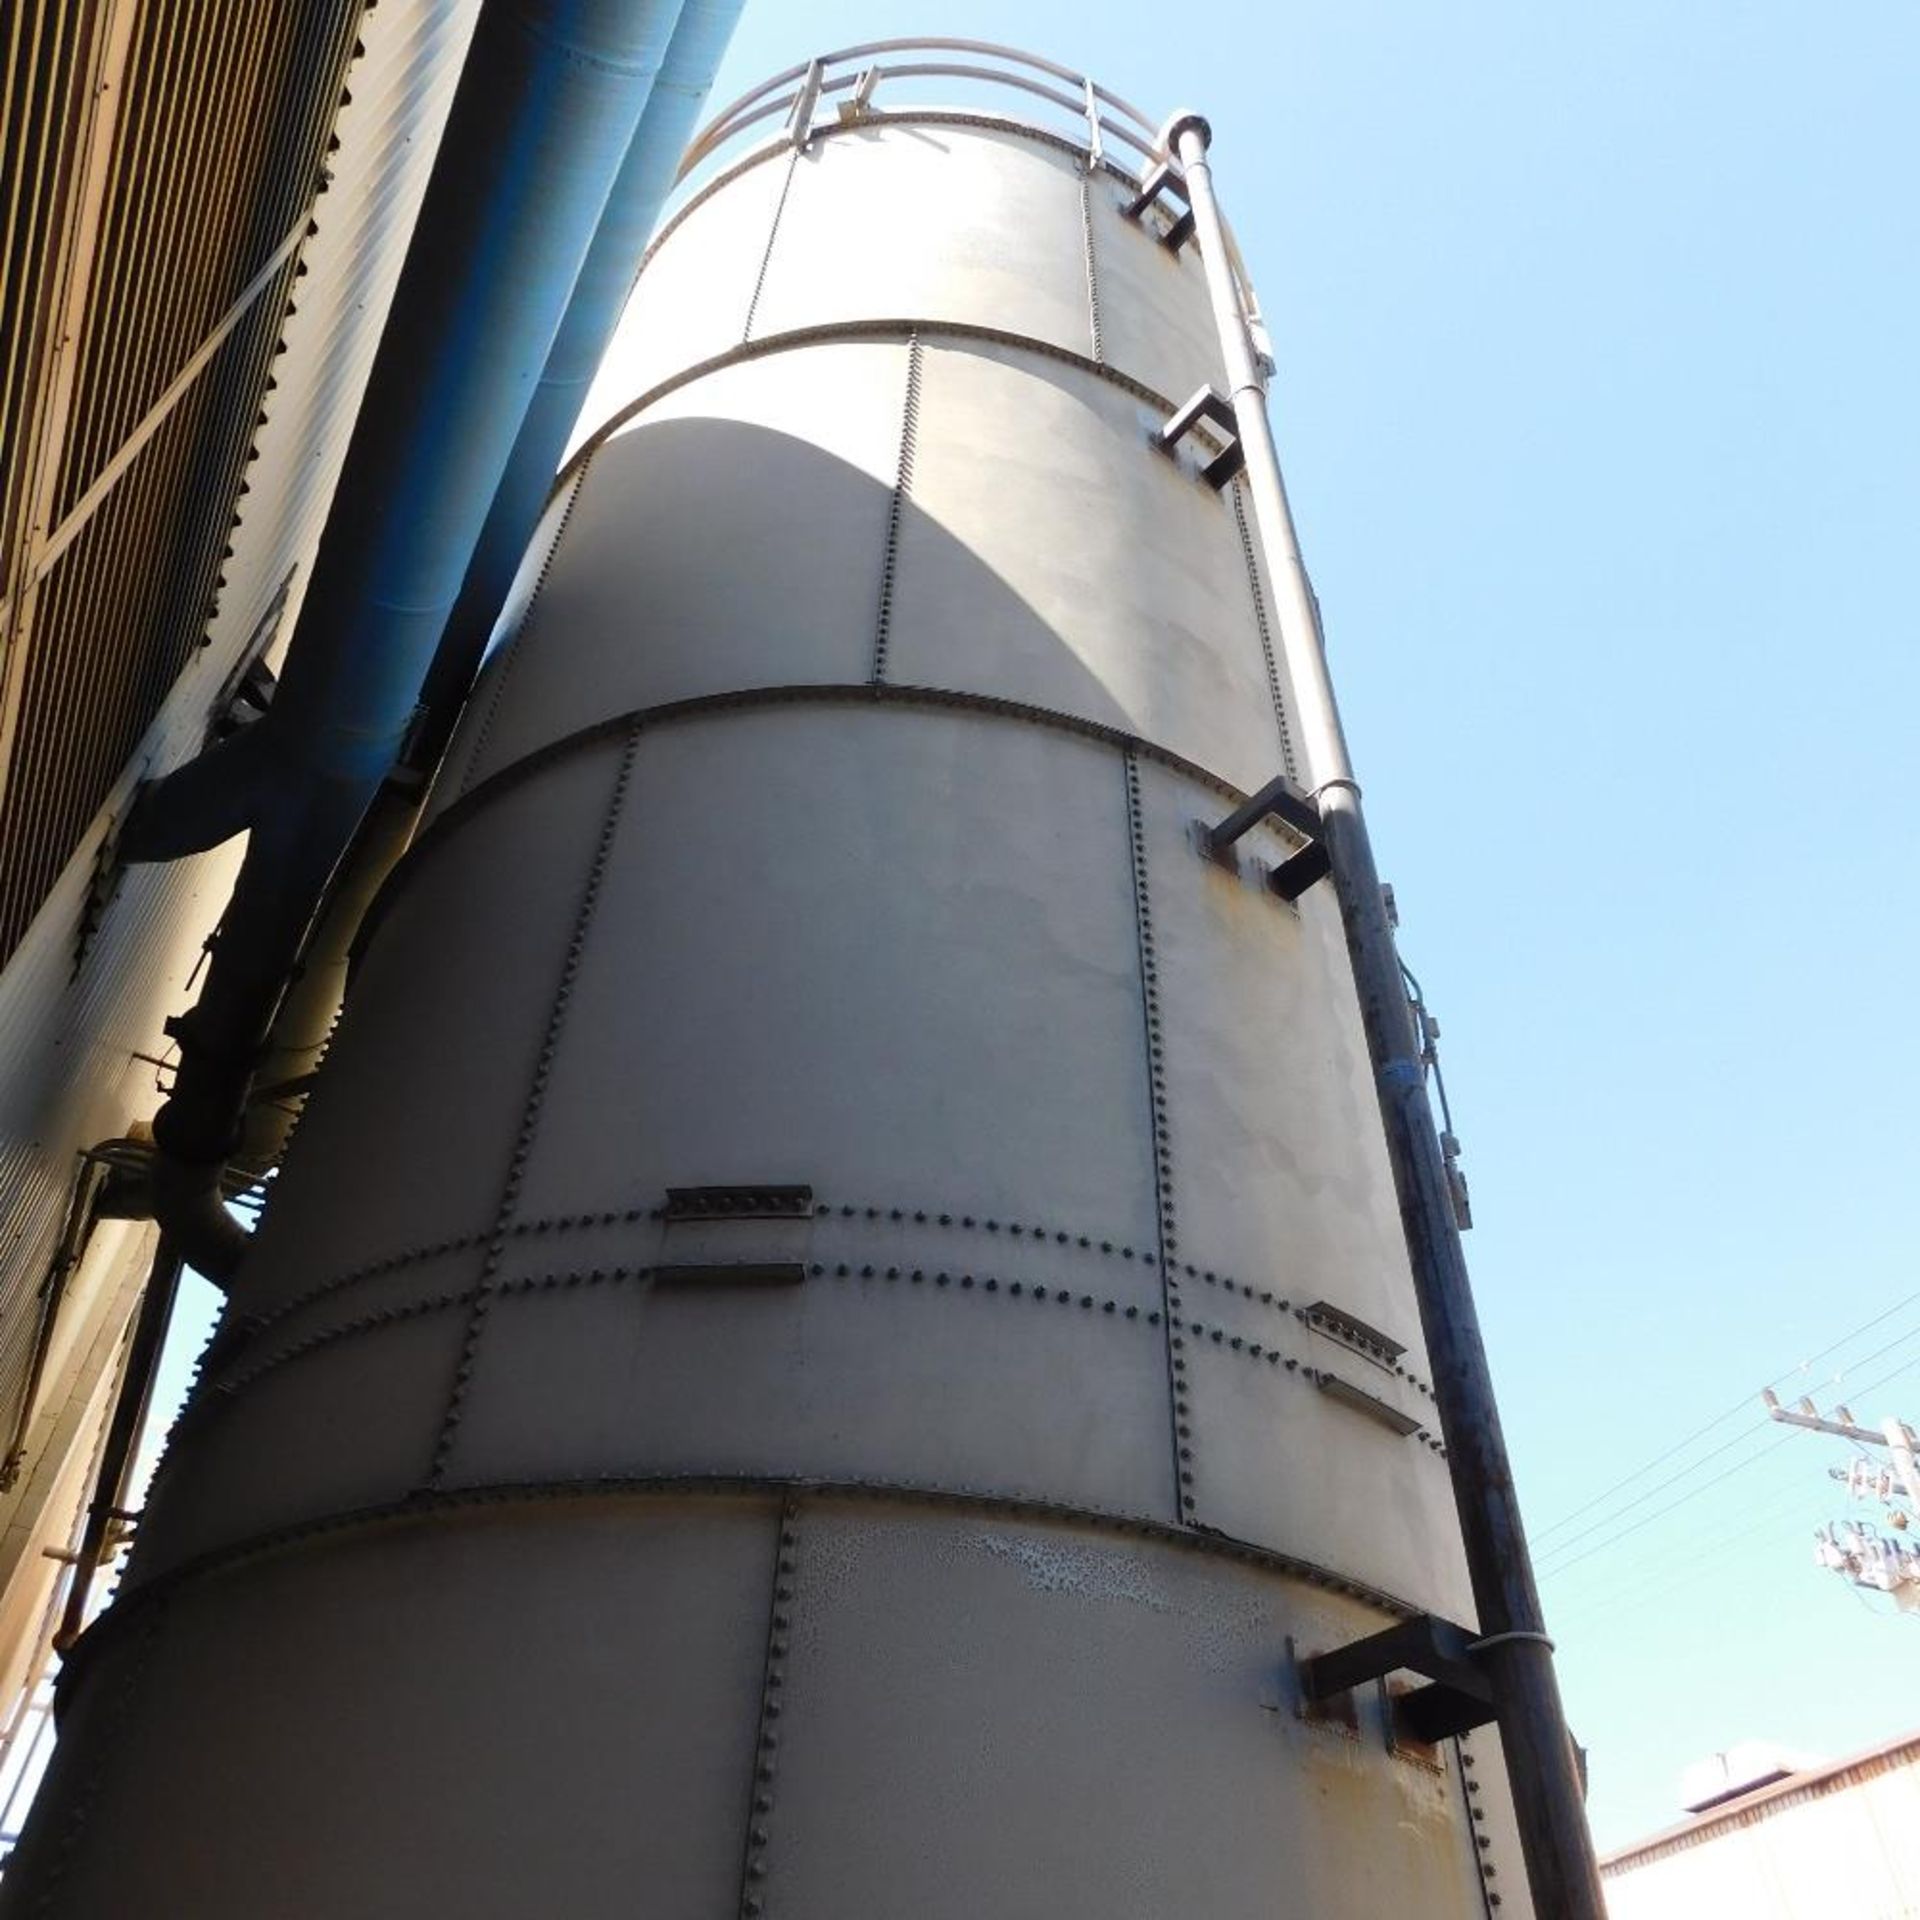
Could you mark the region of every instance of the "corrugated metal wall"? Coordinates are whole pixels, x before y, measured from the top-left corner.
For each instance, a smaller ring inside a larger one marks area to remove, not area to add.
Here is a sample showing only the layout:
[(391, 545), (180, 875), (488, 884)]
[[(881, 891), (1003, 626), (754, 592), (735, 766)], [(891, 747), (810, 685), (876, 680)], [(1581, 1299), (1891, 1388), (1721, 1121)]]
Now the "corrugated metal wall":
[(10, 217), (5, 317), (9, 332), (4, 698), (0, 700), (0, 959), (13, 950), (192, 650), (203, 641), (219, 590), (230, 517), (266, 392), (269, 361), (301, 266), (298, 253), (355, 42), (362, 0), (284, 7), (243, 0), (81, 7), (41, 0), (13, 12), (0, 197)]
[[(105, 315), (77, 334), (102, 385), (73, 390), (74, 445), (56, 474), (74, 539), (47, 567), (15, 691), (30, 696), (0, 854), (0, 916), (9, 950), (0, 969), (0, 1426), (16, 1416), (42, 1283), (80, 1149), (151, 1115), (166, 1079), (164, 1018), (190, 1001), (189, 981), (229, 885), (239, 846), (170, 866), (130, 870), (102, 910), (89, 908), (92, 862), (139, 775), (174, 767), (199, 749), (218, 694), (263, 630), (290, 631), (473, 25), (479, 0), (381, 0), (379, 7), (220, 4), (74, 8), (50, 0), (0, 25), (0, 48), (43, 30), (71, 76), (105, 55), (51, 31), (55, 15), (128, 26), (123, 58), (138, 67), (134, 16), (148, 29), (143, 105), (130, 85), (106, 171), (146, 183), (129, 201), (100, 206), (102, 260), (134, 248), (117, 334)], [(50, 1414), (35, 1422), (20, 1487), (0, 1497), (0, 1527), (37, 1522), (21, 1508), (46, 1498), (38, 1453), (57, 1442)], [(1, 211), (58, 183), (22, 167), (34, 135), (16, 98)], [(92, 1261), (71, 1283), (70, 1312), (106, 1277)], [(142, 323), (160, 337), (134, 366), (126, 329)], [(228, 249), (193, 254), (202, 219)], [(52, 1563), (26, 1556), (21, 1577), (52, 1577)], [(7, 552), (18, 580), (28, 548), (18, 539)], [(6, 471), (30, 463), (9, 438)], [(9, 324), (23, 296), (7, 281)]]

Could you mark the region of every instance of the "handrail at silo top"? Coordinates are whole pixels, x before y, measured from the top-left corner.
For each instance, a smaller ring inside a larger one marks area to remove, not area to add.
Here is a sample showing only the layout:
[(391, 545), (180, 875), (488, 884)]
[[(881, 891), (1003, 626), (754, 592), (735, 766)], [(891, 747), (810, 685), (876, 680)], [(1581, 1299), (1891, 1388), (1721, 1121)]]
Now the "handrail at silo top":
[[(683, 186), (694, 172), (755, 127), (788, 118), (803, 101), (809, 115), (815, 102), (833, 94), (853, 94), (860, 119), (876, 124), (911, 114), (911, 108), (868, 109), (874, 92), (881, 82), (917, 78), (957, 79), (1013, 90), (1045, 101), (1072, 116), (1080, 143), (1095, 162), (1103, 157), (1106, 136), (1123, 145), (1147, 167), (1170, 158), (1154, 123), (1130, 102), (1070, 67), (998, 43), (962, 38), (894, 38), (854, 44), (794, 65), (756, 86), (710, 117), (690, 142), (676, 175), (676, 186)], [(1247, 317), (1265, 338), (1258, 302), (1229, 229), (1227, 249)], [(887, 55), (968, 54), (1007, 64), (992, 67), (965, 60), (887, 59)], [(1050, 130), (1009, 118), (1008, 124), (1046, 133)], [(1064, 82), (1072, 92), (1047, 84), (1049, 80)]]
[[(814, 91), (815, 98), (856, 89), (869, 74), (888, 79), (939, 76), (965, 78), (1010, 86), (1071, 110), (1085, 122), (1084, 96), (1077, 98), (1035, 81), (994, 68), (956, 62), (912, 62), (848, 73), (823, 80)], [(723, 143), (754, 125), (789, 113), (806, 92), (804, 86), (738, 113), (726, 126), (710, 128), (713, 143), (698, 151), (690, 148), (680, 176)], [(1150, 135), (1143, 136), (1125, 124), (1099, 114), (1100, 129), (1129, 145), (1146, 161), (1158, 158)], [(871, 117), (884, 120), (888, 115), (881, 111)]]
[[(788, 69), (757, 86), (711, 117), (690, 143), (676, 179), (682, 181), (717, 150), (754, 125), (790, 111), (817, 72), (816, 94), (823, 95), (855, 89), (870, 69), (876, 79), (940, 76), (975, 80), (1036, 95), (1071, 111), (1091, 133), (1094, 125), (1152, 160), (1161, 157), (1153, 123), (1129, 102), (1068, 67), (996, 43), (956, 38), (878, 40), (846, 47)], [(874, 56), (942, 53), (973, 54), (1008, 63), (1004, 68), (944, 62), (889, 62)], [(1071, 96), (1043, 84), (1034, 73), (1071, 84)], [(1112, 109), (1119, 119), (1097, 112), (1098, 104)]]

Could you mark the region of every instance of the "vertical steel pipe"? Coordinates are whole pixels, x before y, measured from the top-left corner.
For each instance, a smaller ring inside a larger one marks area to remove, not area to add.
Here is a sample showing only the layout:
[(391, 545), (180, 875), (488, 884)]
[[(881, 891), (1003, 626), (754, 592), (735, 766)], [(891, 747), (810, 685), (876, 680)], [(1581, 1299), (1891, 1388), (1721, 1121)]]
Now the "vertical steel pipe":
[(1266, 409), (1266, 393), (1231, 265), (1209, 163), (1210, 127), (1197, 113), (1183, 113), (1169, 122), (1164, 141), (1182, 167), (1219, 335), (1261, 546), (1268, 561), (1278, 628), (1358, 989), (1482, 1633), (1481, 1656), (1491, 1679), (1531, 1890), (1538, 1913), (1559, 1920), (1598, 1920), (1605, 1910), (1572, 1743), (1567, 1730), (1444, 1165), (1392, 931), (1326, 660), (1317, 604), (1308, 581)]

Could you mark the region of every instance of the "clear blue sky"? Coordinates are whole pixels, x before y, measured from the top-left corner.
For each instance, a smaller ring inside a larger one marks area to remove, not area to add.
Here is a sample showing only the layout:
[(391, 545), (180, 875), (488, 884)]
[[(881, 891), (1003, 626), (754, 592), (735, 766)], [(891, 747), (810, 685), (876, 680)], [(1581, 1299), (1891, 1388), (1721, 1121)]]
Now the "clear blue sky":
[[(1914, 133), (1920, 14), (1904, 3), (1537, 6), (1106, 4), (752, 2), (714, 97), (720, 101), (815, 50), (916, 30), (1001, 39), (1085, 68), (1153, 114), (1190, 103), (1213, 119), (1218, 182), (1268, 312), (1279, 365), (1274, 414), (1407, 953), (1435, 1003), (1480, 1224), (1468, 1240), (1513, 1453), (1542, 1558), (1572, 1720), (1592, 1752), (1593, 1816), (1603, 1846), (1666, 1823), (1685, 1763), (1746, 1737), (1836, 1754), (1920, 1724), (1920, 1619), (1893, 1618), (1810, 1561), (1810, 1527), (1842, 1509), (1825, 1472), (1845, 1446), (1758, 1425), (1757, 1388), (1893, 1307), (1794, 1386), (1920, 1421), (1920, 1123), (1910, 1081), (1916, 804), (1909, 782), (1920, 673), (1909, 557), (1919, 516)], [(1591, 1498), (1734, 1408), (1680, 1454), (1584, 1512)]]
[(1551, 1533), (1584, 1502), (1889, 1305), (1908, 1306), (1811, 1370), (1868, 1415), (1920, 1413), (1920, 1117), (1910, 1080), (1916, 804), (1909, 782), (1920, 677), (1910, 556), (1920, 515), (1915, 177), (1920, 12), (1883, 0), (1837, 8), (1612, 0), (1607, 7), (1165, 4), (754, 0), (715, 93), (721, 100), (808, 53), (879, 35), (934, 31), (1009, 41), (1088, 70), (1153, 114), (1191, 103), (1212, 117), (1219, 184), (1272, 322), (1277, 426), (1407, 952), (1436, 1005), (1480, 1223), (1468, 1241), (1520, 1482), (1543, 1553), (1571, 1715), (1592, 1752), (1593, 1816), (1603, 1845), (1665, 1823), (1683, 1764), (1746, 1737), (1838, 1753), (1920, 1723), (1920, 1619), (1887, 1618), (1809, 1558), (1810, 1527), (1842, 1507), (1824, 1473), (1846, 1446), (1730, 1418), (1672, 1461)]

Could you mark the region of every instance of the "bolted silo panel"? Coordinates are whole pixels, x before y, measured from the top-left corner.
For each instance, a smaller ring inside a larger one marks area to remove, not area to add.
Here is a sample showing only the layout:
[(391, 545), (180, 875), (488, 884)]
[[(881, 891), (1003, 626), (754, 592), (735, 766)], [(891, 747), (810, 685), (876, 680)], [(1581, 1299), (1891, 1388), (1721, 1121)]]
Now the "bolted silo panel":
[[(346, 1015), (153, 1498), (122, 1598), (72, 1663), (67, 1715), (100, 1764), (63, 1755), (62, 1912), (240, 1914), (356, 1915), (1082, 1916), (1130, 1920), (1522, 1914), (1493, 1739), (1414, 1741), (1382, 1684), (1312, 1703), (1298, 1664), (1422, 1612), (1472, 1625), (1462, 1554), (1340, 915), (1325, 887), (1286, 901), (1266, 881), (1303, 843), (1271, 818), (1216, 860), (1203, 831), (1293, 763), (1290, 698), (1239, 484), (1204, 473), (1224, 436), (1161, 448), (1158, 429), (1220, 365), (1198, 261), (1116, 153), (1009, 116), (855, 107), (724, 167), (658, 241), (640, 280), (633, 394), (564, 473), (414, 844), (371, 914)], [(176, 1836), (217, 1805), (228, 1839), (183, 1849)]]

